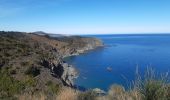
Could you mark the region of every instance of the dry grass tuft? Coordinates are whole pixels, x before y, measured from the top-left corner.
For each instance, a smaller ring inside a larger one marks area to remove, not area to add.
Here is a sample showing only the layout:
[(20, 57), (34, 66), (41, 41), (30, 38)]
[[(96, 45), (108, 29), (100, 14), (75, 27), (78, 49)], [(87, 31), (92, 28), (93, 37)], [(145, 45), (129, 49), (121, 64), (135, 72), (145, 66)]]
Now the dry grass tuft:
[(63, 88), (59, 93), (56, 98), (56, 100), (78, 100), (78, 91), (72, 89), (67, 87), (68, 88)]
[(98, 97), (97, 100), (142, 100), (139, 92), (134, 90), (126, 91), (125, 91), (124, 87), (123, 87), (119, 85), (112, 85), (109, 90), (107, 95), (105, 96)]
[(53, 95), (48, 95), (42, 92), (41, 93), (29, 94), (24, 94), (15, 96), (19, 99), (17, 100), (78, 100), (78, 91), (72, 89), (68, 87), (64, 87), (59, 91), (58, 95), (55, 95), (51, 94)]
[(40, 93), (32, 95), (30, 94), (26, 94), (20, 95), (18, 96), (18, 100), (47, 100), (47, 96), (43, 93)]

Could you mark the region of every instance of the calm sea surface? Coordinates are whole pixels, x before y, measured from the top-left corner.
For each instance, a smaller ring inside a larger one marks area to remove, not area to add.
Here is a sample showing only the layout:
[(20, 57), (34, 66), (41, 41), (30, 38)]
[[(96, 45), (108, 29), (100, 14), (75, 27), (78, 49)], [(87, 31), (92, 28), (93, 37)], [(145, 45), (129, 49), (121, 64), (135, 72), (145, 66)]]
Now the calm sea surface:
[[(80, 55), (79, 56), (75, 56), (69, 57), (65, 59), (68, 63), (74, 65), (78, 69), (80, 73), (79, 78), (75, 80), (75, 84), (79, 86), (81, 86), (88, 89), (91, 88), (100, 88), (104, 90), (108, 89), (110, 85), (115, 84), (119, 84), (124, 86), (127, 88), (131, 82), (135, 79), (135, 73), (137, 66), (142, 77), (147, 67), (151, 67), (156, 70), (156, 72), (160, 73), (169, 71), (170, 69), (170, 35), (93, 35), (88, 37), (95, 37), (99, 38), (104, 41), (105, 47), (96, 49)], [(108, 68), (113, 70), (109, 71), (108, 72)]]

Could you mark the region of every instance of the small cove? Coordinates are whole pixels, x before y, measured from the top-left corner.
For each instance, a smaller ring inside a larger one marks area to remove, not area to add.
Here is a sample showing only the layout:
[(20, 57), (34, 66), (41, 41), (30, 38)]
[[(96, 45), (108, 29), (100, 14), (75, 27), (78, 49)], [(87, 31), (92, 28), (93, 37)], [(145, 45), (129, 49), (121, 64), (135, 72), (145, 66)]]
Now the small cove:
[[(110, 85), (115, 84), (123, 85), (124, 87), (128, 88), (132, 82), (135, 78), (135, 73), (137, 65), (141, 76), (145, 76), (144, 75), (145, 72), (148, 67), (155, 69), (157, 73), (162, 73), (166, 72), (170, 70), (170, 35), (163, 35), (92, 35), (87, 37), (95, 37), (100, 39), (104, 42), (105, 46), (105, 47), (89, 51), (83, 54), (77, 56), (73, 56), (65, 58), (66, 62), (73, 65), (74, 66), (78, 69), (80, 73), (78, 79), (75, 80), (75, 84), (79, 86), (81, 86), (87, 89), (92, 88), (100, 88), (104, 90), (108, 89)], [(111, 71), (106, 70), (108, 67), (112, 69)]]

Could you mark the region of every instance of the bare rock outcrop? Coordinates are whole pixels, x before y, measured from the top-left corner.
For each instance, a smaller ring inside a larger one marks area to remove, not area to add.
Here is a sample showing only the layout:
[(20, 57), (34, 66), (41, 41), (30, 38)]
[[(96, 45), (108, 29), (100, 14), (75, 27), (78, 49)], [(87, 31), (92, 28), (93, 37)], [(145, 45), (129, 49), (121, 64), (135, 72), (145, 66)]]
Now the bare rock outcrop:
[(61, 61), (58, 63), (57, 64), (54, 60), (54, 62), (50, 62), (47, 60), (43, 60), (42, 65), (43, 63), (43, 66), (50, 69), (51, 73), (51, 75), (57, 78), (60, 78), (62, 81), (64, 85), (71, 86), (71, 87), (74, 86), (74, 79), (78, 77), (78, 73), (76, 69), (73, 66), (66, 63), (62, 61)]

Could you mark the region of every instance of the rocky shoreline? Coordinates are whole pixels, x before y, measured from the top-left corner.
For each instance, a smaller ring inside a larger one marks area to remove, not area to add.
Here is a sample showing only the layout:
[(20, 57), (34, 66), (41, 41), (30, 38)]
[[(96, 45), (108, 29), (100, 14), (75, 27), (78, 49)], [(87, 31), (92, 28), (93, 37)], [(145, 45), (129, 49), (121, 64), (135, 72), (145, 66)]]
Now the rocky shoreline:
[[(57, 65), (53, 64), (51, 65), (50, 69), (51, 67), (50, 71), (51, 70), (53, 76), (59, 76), (62, 81), (64, 85), (72, 87), (74, 87), (74, 78), (75, 80), (78, 76), (78, 72), (75, 65), (73, 68), (73, 66), (68, 64), (67, 62), (63, 61), (63, 60), (65, 57), (76, 56), (89, 51), (90, 50), (97, 49), (95, 48), (102, 47), (103, 45), (103, 43), (99, 40), (95, 38), (89, 38), (88, 37), (88, 41), (86, 43), (87, 45), (82, 48), (83, 47), (79, 48), (75, 49), (75, 48), (70, 50), (70, 52), (68, 52), (62, 55), (61, 62), (58, 64)], [(99, 45), (98, 43), (97, 45), (92, 42), (89, 43), (89, 41), (90, 39), (94, 39), (94, 43), (96, 41), (100, 41)], [(70, 38), (68, 37), (63, 37), (66, 38)], [(53, 65), (55, 65), (55, 66), (51, 66)]]
[[(101, 40), (94, 38), (88, 38), (76, 36), (71, 36), (69, 37), (60, 37), (58, 38), (63, 40), (61, 41), (65, 40), (64, 41), (68, 42), (72, 41), (73, 43), (66, 49), (69, 51), (62, 53), (64, 54), (60, 54), (62, 55), (61, 61), (58, 65), (54, 66), (51, 67), (52, 75), (57, 76), (59, 76), (62, 81), (64, 84), (65, 85), (69, 86), (74, 87), (74, 79), (78, 77), (78, 73), (76, 69), (76, 68), (71, 65), (70, 65), (64, 61), (63, 62), (63, 58), (71, 56), (75, 56), (86, 52), (90, 50), (97, 49), (95, 48), (102, 47), (103, 45), (103, 44)], [(84, 45), (79, 47), (78, 45), (81, 44), (82, 41), (84, 44)], [(53, 38), (57, 40), (59, 39), (57, 38)], [(72, 49), (72, 46), (71, 45), (74, 45)], [(77, 46), (75, 46), (76, 43)], [(53, 65), (55, 65), (54, 63)], [(75, 44), (74, 43), (75, 41)]]
[(18, 82), (18, 81), (25, 85), (24, 86), (23, 92), (47, 91), (51, 91), (51, 87), (55, 88), (55, 87), (59, 85), (73, 87), (74, 85), (74, 79), (78, 77), (78, 73), (75, 67), (66, 63), (63, 59), (65, 57), (73, 56), (74, 55), (78, 55), (87, 51), (90, 50), (103, 46), (103, 44), (101, 40), (94, 38), (75, 36), (65, 36), (55, 37), (55, 35), (54, 34), (52, 38), (47, 34), (42, 34), (40, 35), (35, 33), (13, 32), (8, 32), (0, 31), (0, 68), (3, 72), (3, 70), (7, 71), (6, 74), (11, 73), (7, 76)]

